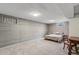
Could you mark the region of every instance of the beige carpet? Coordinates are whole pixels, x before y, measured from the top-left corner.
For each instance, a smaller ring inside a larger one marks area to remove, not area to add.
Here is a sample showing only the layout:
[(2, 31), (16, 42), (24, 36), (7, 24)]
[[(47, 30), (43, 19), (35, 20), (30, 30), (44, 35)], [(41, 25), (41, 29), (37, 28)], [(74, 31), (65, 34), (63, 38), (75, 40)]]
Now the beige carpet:
[(31, 40), (19, 43), (11, 45), (4, 47), (0, 48), (0, 55), (66, 55), (67, 53), (66, 48), (64, 51), (63, 48), (63, 44), (62, 43), (58, 43), (51, 41), (40, 39), (36, 39), (38, 40)]

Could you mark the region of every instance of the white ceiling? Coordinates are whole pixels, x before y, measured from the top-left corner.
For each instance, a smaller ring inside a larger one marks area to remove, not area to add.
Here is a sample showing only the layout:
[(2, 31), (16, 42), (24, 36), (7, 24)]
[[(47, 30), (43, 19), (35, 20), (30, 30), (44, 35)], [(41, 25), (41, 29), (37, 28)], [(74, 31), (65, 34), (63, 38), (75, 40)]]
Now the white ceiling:
[[(57, 4), (53, 3), (0, 3), (0, 13), (4, 14), (18, 17), (23, 18), (30, 20), (36, 21), (44, 23), (52, 23), (58, 21), (65, 21), (66, 19), (66, 17), (73, 17), (74, 15), (74, 8), (72, 8), (76, 5), (79, 5), (77, 4), (73, 4), (69, 3), (71, 4), (65, 3), (66, 4), (62, 3), (64, 4), (59, 4), (55, 3)], [(32, 15), (29, 14), (32, 13), (37, 13), (41, 14), (37, 17), (36, 17)], [(51, 20), (55, 20), (56, 21), (51, 21)]]

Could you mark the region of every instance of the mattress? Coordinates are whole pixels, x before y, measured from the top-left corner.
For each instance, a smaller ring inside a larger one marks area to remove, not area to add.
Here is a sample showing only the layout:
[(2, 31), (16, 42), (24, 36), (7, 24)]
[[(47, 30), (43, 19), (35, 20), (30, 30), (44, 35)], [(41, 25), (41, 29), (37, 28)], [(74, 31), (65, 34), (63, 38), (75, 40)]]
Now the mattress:
[(49, 39), (60, 42), (62, 40), (63, 36), (61, 35), (53, 34), (49, 34), (51, 35), (46, 35), (45, 38), (48, 39)]

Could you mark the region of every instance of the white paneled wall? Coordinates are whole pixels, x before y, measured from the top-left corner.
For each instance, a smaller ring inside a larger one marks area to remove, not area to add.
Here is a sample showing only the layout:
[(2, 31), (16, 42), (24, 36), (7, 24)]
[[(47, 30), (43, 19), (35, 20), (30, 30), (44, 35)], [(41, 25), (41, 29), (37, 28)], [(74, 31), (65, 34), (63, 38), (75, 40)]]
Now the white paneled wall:
[(79, 15), (75, 15), (75, 18), (69, 19), (70, 20), (69, 29), (69, 35), (71, 36), (75, 36), (79, 37)]
[[(46, 29), (47, 26), (44, 24), (31, 21), (20, 19), (7, 16), (3, 15), (4, 16), (0, 15), (0, 47), (10, 44), (22, 41), (35, 39), (43, 37), (46, 33), (47, 30)], [(1, 16), (2, 16), (2, 17), (1, 18)]]

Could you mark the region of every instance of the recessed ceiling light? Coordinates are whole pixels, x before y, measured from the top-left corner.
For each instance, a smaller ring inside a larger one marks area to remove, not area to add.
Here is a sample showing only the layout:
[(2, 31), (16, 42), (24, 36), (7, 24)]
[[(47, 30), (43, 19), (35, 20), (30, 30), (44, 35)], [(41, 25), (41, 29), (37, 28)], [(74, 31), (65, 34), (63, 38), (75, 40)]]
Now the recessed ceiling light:
[(41, 13), (39, 12), (32, 12), (29, 14), (35, 17), (37, 17), (41, 15)]
[(49, 22), (55, 22), (55, 20), (49, 20)]
[(40, 15), (41, 14), (36, 13), (32, 15), (36, 17)]

